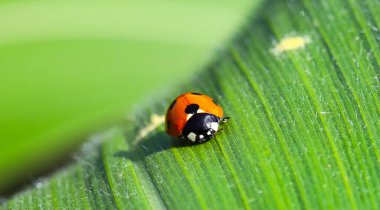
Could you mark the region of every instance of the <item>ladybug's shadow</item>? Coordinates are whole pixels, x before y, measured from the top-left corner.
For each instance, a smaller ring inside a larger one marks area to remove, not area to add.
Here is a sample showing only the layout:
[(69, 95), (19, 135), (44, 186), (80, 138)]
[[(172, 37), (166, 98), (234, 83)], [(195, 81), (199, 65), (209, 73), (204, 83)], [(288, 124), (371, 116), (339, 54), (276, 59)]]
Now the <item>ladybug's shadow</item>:
[(185, 147), (194, 146), (197, 144), (191, 143), (184, 139), (179, 139), (171, 137), (162, 131), (157, 131), (138, 141), (138, 143), (133, 144), (129, 150), (122, 150), (115, 153), (114, 156), (117, 157), (129, 159), (135, 161), (142, 160), (147, 157), (151, 155), (157, 154), (171, 148), (180, 147)]

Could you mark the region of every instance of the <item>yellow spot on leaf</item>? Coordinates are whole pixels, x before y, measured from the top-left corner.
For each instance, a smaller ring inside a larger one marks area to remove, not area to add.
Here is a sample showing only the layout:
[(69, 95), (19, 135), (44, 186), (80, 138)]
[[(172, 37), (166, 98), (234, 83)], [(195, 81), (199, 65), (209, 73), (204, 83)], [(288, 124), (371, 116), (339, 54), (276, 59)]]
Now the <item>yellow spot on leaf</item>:
[(141, 139), (145, 137), (150, 133), (156, 129), (157, 127), (164, 123), (165, 119), (165, 115), (161, 115), (153, 114), (150, 119), (150, 123), (139, 131), (134, 141), (134, 145), (136, 145)]
[(296, 50), (297, 49), (302, 48), (311, 41), (309, 37), (299, 36), (294, 36), (292, 37), (287, 37), (282, 39), (271, 51), (276, 55), (280, 54), (286, 51)]

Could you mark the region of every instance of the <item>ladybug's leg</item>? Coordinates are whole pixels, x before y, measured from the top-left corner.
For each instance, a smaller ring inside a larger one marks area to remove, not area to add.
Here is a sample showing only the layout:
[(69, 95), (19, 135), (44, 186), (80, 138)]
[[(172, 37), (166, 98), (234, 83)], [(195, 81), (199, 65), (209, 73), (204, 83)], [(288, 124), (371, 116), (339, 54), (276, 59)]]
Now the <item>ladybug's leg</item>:
[(221, 125), (222, 123), (226, 123), (229, 119), (230, 121), (230, 117), (223, 117), (220, 121)]
[[(230, 117), (223, 117), (219, 122), (219, 124), (223, 124), (229, 121), (227, 120), (230, 120)], [(224, 128), (222, 127), (217, 131), (220, 132), (224, 130)]]

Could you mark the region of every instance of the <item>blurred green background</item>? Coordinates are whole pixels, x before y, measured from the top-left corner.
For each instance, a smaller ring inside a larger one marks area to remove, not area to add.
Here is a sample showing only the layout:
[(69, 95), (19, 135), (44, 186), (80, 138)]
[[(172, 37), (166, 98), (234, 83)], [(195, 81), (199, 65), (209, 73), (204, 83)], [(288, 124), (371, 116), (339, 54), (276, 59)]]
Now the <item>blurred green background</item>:
[(239, 27), (256, 1), (208, 0), (177, 1), (171, 0), (87, 1), (83, 0), (53, 1), (37, 0), (39, 1), (0, 1), (0, 167), (0, 194), (17, 184), (34, 176), (52, 165), (94, 130), (114, 121), (122, 119), (140, 101), (149, 101), (149, 97), (165, 96), (164, 92), (187, 80), (193, 72), (199, 70), (231, 36)]

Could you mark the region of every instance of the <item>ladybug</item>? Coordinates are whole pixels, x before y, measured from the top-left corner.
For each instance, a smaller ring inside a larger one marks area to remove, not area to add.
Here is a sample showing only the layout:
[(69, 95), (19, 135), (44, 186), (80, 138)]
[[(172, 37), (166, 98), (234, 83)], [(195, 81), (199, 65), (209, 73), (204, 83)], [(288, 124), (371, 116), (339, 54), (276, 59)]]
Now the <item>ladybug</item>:
[(184, 138), (192, 142), (202, 143), (213, 138), (219, 128), (219, 125), (227, 121), (230, 117), (223, 117), (223, 110), (213, 99), (206, 95), (200, 93), (190, 92), (186, 92), (175, 99), (170, 105), (166, 113), (165, 122), (166, 132), (173, 137)]

